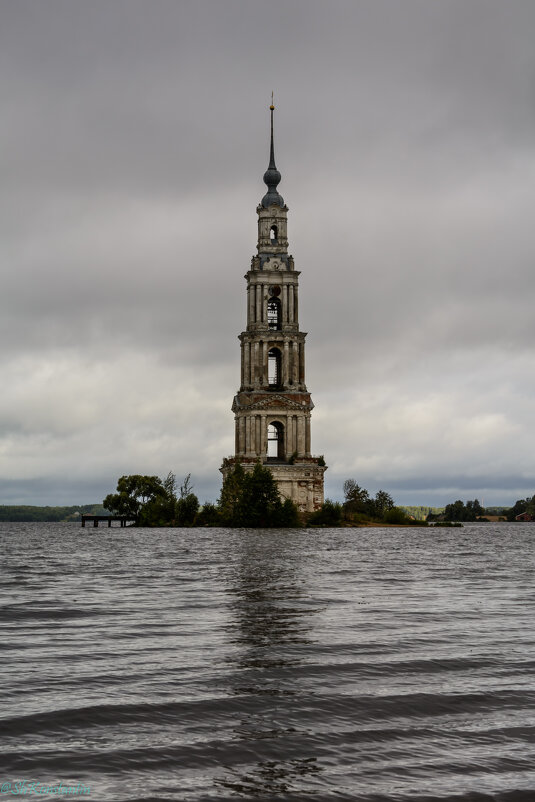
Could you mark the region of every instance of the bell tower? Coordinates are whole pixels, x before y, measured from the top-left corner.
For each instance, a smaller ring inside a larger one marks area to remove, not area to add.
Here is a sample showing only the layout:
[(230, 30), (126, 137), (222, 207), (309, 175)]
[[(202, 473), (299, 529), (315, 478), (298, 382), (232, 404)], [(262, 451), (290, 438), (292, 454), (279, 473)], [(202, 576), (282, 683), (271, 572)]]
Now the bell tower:
[(259, 460), (271, 469), (281, 495), (294, 501), (301, 511), (314, 511), (324, 502), (324, 459), (311, 454), (311, 413), (314, 406), (305, 383), (305, 333), (299, 330), (298, 282), (300, 271), (295, 270), (293, 257), (288, 254), (287, 223), (287, 207), (277, 189), (282, 177), (275, 164), (273, 126), (274, 105), (271, 105), (270, 161), (263, 178), (268, 190), (257, 208), (258, 220), (257, 254), (252, 257), (250, 269), (245, 276), (247, 287), (247, 327), (239, 336), (241, 347), (241, 384), (232, 406), (235, 417), (235, 455), (224, 460), (221, 471), (225, 477), (239, 460), (246, 472)]

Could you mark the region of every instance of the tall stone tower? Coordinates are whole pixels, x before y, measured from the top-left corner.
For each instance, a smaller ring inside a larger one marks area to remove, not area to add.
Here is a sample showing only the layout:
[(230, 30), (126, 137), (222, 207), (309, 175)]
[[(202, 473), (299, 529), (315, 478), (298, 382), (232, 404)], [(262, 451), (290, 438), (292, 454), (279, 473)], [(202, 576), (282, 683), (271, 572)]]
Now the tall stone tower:
[(269, 166), (263, 178), (268, 190), (257, 209), (258, 219), (258, 254), (252, 257), (251, 266), (245, 277), (247, 284), (247, 327), (239, 336), (241, 347), (241, 385), (232, 406), (235, 417), (235, 456), (225, 459), (220, 470), (225, 477), (239, 461), (247, 472), (259, 461), (270, 467), (282, 496), (293, 500), (302, 511), (313, 511), (324, 502), (324, 459), (311, 456), (311, 412), (314, 406), (305, 383), (305, 333), (299, 330), (298, 278), (301, 272), (295, 270), (293, 257), (288, 254), (287, 225), (287, 207), (277, 189), (281, 176), (275, 165), (273, 131), (273, 105), (271, 105), (271, 133)]

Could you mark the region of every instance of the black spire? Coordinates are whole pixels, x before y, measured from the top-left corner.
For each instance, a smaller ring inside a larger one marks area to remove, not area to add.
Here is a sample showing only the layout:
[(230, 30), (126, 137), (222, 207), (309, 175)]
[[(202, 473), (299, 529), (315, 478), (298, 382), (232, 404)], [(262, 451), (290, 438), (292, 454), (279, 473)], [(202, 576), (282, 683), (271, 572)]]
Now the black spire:
[(272, 205), (284, 206), (284, 201), (277, 190), (277, 186), (281, 180), (281, 174), (277, 169), (275, 164), (274, 151), (273, 120), (273, 112), (275, 108), (273, 104), (270, 107), (271, 123), (270, 159), (267, 171), (264, 174), (263, 179), (268, 188), (268, 191), (262, 200), (261, 204), (265, 209)]

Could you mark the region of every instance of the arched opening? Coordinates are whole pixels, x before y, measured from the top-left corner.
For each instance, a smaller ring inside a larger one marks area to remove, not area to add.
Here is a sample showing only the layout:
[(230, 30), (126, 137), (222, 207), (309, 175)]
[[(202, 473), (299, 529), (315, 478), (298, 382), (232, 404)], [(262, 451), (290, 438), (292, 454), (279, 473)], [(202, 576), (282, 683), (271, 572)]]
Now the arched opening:
[(270, 240), (271, 244), (276, 245), (278, 242), (278, 232), (277, 227), (276, 225), (272, 225), (270, 229)]
[(277, 348), (271, 348), (268, 353), (268, 384), (270, 388), (278, 387), (281, 383), (281, 351)]
[(273, 422), (268, 426), (267, 447), (267, 454), (268, 460), (284, 460), (284, 426), (279, 422)]
[(281, 301), (277, 298), (270, 298), (267, 305), (268, 328), (272, 330), (281, 330), (281, 321), (282, 317), (281, 310)]

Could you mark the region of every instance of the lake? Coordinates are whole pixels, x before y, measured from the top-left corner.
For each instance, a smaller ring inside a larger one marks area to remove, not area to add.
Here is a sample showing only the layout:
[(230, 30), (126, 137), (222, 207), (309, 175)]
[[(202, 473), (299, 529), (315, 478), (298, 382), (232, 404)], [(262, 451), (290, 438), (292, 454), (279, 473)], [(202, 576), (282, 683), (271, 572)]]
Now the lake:
[(104, 802), (239, 800), (356, 800), (360, 802), (532, 802), (535, 798), (535, 607), (534, 562), (535, 524), (466, 525), (463, 529), (382, 528), (293, 530), (160, 529), (83, 528), (73, 524), (0, 524), (0, 623), (2, 630), (0, 730), (0, 790), (6, 799), (25, 793), (74, 795)]

